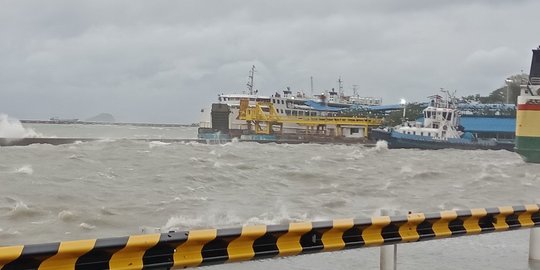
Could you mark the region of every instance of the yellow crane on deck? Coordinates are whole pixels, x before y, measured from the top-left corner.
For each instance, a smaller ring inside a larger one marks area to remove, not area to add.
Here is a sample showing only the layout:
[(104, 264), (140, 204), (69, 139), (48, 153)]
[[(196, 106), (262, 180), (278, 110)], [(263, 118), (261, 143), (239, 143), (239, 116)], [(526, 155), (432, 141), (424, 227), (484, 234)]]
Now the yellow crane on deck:
[(253, 126), (256, 134), (260, 134), (283, 133), (283, 124), (288, 123), (295, 124), (306, 127), (306, 133), (317, 133), (326, 130), (327, 126), (336, 126), (336, 136), (342, 136), (341, 129), (344, 126), (364, 129), (364, 135), (367, 136), (369, 127), (381, 126), (383, 120), (378, 118), (356, 117), (306, 116), (283, 116), (278, 113), (273, 103), (269, 102), (257, 102), (254, 106), (250, 106), (248, 99), (241, 99), (240, 104), (239, 119), (247, 121), (249, 127)]

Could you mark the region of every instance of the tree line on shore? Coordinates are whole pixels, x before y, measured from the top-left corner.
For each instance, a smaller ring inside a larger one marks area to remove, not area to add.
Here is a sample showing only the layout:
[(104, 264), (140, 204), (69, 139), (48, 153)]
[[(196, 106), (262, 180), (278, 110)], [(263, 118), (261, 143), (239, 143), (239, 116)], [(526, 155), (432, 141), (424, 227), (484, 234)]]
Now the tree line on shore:
[[(478, 94), (463, 96), (457, 102), (469, 103), (492, 104), (517, 104), (517, 98), (520, 94), (521, 86), (527, 83), (528, 78), (528, 74), (522, 74), (524, 73), (511, 76), (506, 80), (506, 85), (494, 90), (486, 96)], [(406, 106), (405, 119), (403, 119), (403, 111), (395, 111), (390, 113), (384, 117), (385, 121), (385, 125), (392, 126), (400, 124), (405, 120), (410, 120), (417, 119), (422, 113), (426, 106), (425, 103), (411, 103)], [(514, 116), (515, 112), (513, 112)]]

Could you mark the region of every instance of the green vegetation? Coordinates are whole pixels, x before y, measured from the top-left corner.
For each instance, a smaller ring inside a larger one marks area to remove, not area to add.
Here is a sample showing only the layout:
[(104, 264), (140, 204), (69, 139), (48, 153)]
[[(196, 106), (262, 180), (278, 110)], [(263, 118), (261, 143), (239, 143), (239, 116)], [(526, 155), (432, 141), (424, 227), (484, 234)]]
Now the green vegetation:
[(487, 96), (480, 96), (480, 94), (466, 96), (461, 98), (465, 101), (484, 103), (484, 104), (503, 103), (517, 104), (517, 98), (520, 93), (520, 85), (526, 82), (528, 78), (528, 74), (518, 74), (510, 77), (508, 79), (507, 85), (499, 88), (493, 91)]
[(416, 119), (420, 116), (422, 115), (422, 111), (426, 108), (425, 104), (423, 105), (416, 103), (411, 103), (406, 105), (405, 115), (405, 119), (403, 119), (403, 110), (398, 111), (394, 111), (388, 114), (384, 119), (385, 125), (390, 126), (395, 126), (400, 124), (404, 121), (403, 120), (407, 121), (411, 121)]
[[(465, 96), (461, 98), (461, 101), (466, 102), (475, 102), (485, 104), (500, 104), (502, 103), (517, 104), (517, 98), (520, 93), (520, 85), (525, 84), (528, 79), (528, 74), (517, 74), (508, 78), (507, 85), (499, 88), (493, 91), (487, 96), (481, 96), (480, 94)], [(412, 103), (407, 105), (405, 119), (403, 119), (403, 110), (392, 112), (385, 116), (384, 115), (385, 125), (390, 126), (400, 125), (404, 121), (410, 121), (422, 116), (422, 112), (425, 107), (425, 104)], [(515, 111), (501, 111), (502, 115), (509, 117), (515, 116)], [(487, 108), (485, 112), (478, 112), (482, 115), (492, 115), (495, 113)]]

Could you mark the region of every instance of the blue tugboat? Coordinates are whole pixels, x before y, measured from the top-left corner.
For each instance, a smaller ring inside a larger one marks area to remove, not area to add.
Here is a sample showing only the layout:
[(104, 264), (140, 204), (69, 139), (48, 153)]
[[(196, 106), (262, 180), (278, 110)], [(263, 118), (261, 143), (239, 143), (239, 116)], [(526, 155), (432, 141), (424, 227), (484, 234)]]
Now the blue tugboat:
[(432, 97), (428, 107), (423, 110), (423, 124), (415, 121), (407, 122), (392, 128), (373, 129), (371, 135), (374, 140), (381, 140), (388, 141), (388, 148), (408, 148), (431, 149), (443, 149), (447, 148), (464, 149), (506, 150), (513, 151), (514, 146), (513, 142), (504, 142), (493, 139), (482, 139), (476, 138), (470, 133), (466, 132), (460, 124), (461, 113), (457, 108), (455, 100), (448, 91), (443, 91), (446, 95), (446, 99), (438, 95)]

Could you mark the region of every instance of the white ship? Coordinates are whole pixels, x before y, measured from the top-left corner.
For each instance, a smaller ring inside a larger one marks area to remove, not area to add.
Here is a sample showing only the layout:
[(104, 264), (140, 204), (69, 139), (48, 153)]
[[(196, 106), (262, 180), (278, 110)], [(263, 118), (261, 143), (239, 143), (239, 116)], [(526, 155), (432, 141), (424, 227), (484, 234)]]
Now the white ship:
[[(339, 85), (339, 91), (332, 90), (327, 92), (316, 95), (310, 97), (301, 91), (295, 94), (288, 88), (281, 93), (277, 92), (273, 95), (269, 96), (258, 95), (258, 91), (253, 91), (253, 82), (255, 69), (254, 65), (250, 71), (247, 92), (239, 94), (218, 94), (218, 103), (225, 104), (229, 107), (230, 111), (228, 122), (229, 124), (228, 129), (235, 130), (244, 130), (248, 128), (246, 121), (239, 119), (240, 100), (245, 99), (249, 100), (249, 106), (254, 107), (259, 102), (261, 103), (268, 102), (272, 103), (278, 114), (284, 116), (306, 117), (307, 116), (336, 116), (339, 112), (352, 106), (379, 106), (382, 102), (382, 98), (365, 97), (361, 97), (355, 92), (353, 96), (348, 96), (344, 95), (341, 77), (338, 81)], [(212, 123), (211, 106), (201, 110), (201, 117), (199, 127), (209, 129), (213, 128)], [(290, 130), (302, 128), (297, 125), (287, 125), (283, 128)]]

